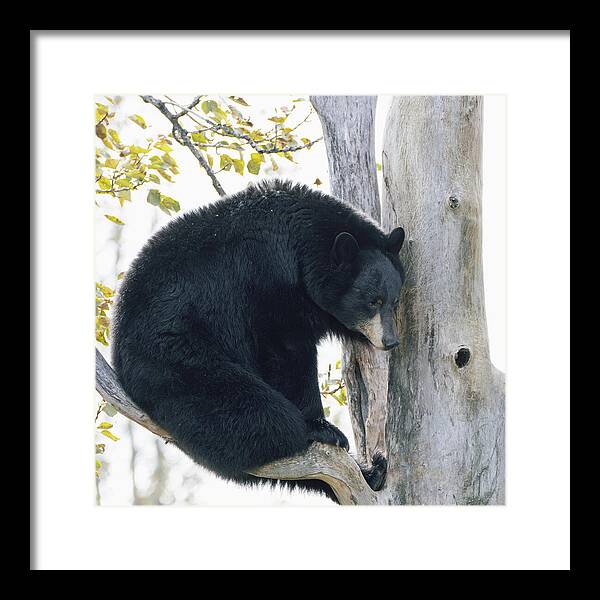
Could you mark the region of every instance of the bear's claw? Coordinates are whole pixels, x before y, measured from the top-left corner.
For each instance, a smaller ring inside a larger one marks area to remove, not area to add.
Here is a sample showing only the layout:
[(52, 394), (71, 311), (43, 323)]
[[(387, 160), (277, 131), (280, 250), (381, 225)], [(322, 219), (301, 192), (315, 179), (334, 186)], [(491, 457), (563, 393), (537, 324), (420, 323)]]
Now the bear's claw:
[(347, 438), (343, 432), (323, 418), (321, 418), (308, 423), (309, 428), (308, 437), (309, 441), (315, 441), (337, 446), (349, 451), (349, 443)]
[(372, 466), (367, 469), (361, 469), (366, 480), (369, 485), (374, 491), (378, 491), (382, 489), (385, 483), (387, 471), (387, 460), (384, 455), (379, 452), (372, 457)]

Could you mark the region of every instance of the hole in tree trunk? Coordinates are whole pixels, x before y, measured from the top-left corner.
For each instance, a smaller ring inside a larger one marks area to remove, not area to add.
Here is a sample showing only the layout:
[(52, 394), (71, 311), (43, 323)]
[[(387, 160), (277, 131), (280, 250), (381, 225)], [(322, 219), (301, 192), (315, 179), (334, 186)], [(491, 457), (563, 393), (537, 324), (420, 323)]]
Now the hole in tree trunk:
[(460, 201), (458, 197), (454, 195), (451, 195), (448, 199), (448, 203), (450, 207), (450, 208), (455, 209), (459, 207), (460, 203)]
[(471, 357), (471, 353), (469, 349), (465, 347), (458, 349), (455, 355), (454, 359), (456, 364), (458, 368), (462, 368), (466, 366), (469, 362)]

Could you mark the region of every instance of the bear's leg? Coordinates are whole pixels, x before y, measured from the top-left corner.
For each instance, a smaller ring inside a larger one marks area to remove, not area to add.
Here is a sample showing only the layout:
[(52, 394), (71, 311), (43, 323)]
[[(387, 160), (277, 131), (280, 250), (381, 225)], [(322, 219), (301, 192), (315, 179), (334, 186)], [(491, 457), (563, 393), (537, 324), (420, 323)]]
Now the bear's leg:
[(344, 433), (325, 419), (318, 381), (317, 350), (315, 344), (305, 343), (290, 343), (286, 349), (278, 348), (273, 350), (277, 355), (277, 360), (272, 359), (269, 364), (270, 368), (266, 374), (266, 379), (298, 408), (307, 422), (309, 440), (337, 446), (349, 450), (349, 443)]
[(193, 459), (221, 476), (234, 477), (269, 462), (301, 452), (309, 446), (307, 423), (300, 411), (279, 392), (243, 367), (219, 357), (213, 352), (204, 354), (202, 362), (192, 369), (178, 370), (177, 375), (169, 378), (170, 386), (146, 387), (145, 393), (136, 392), (134, 399), (156, 422), (171, 434), (180, 448)]

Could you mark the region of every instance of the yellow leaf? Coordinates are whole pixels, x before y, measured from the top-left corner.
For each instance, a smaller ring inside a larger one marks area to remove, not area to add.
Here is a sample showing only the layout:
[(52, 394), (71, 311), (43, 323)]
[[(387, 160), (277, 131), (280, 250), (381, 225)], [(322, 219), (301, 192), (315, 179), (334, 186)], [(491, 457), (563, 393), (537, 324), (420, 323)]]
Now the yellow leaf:
[(147, 128), (147, 126), (144, 120), (140, 115), (135, 114), (129, 117), (129, 119), (135, 123), (143, 129)]
[(112, 215), (105, 214), (104, 216), (110, 221), (118, 225), (124, 225), (125, 223), (116, 217)]
[(121, 143), (119, 135), (117, 131), (113, 129), (109, 129), (108, 132), (110, 136), (117, 145), (120, 145)]
[(245, 106), (249, 106), (249, 104), (242, 98), (241, 97), (229, 96), (229, 100), (230, 99), (239, 104)]
[(113, 427), (113, 424), (109, 422), (103, 421), (105, 422), (101, 422), (97, 427), (99, 429), (109, 429)]
[(242, 176), (244, 172), (244, 164), (243, 160), (237, 159), (232, 159), (235, 171), (237, 173)]
[(100, 433), (104, 435), (110, 439), (114, 441), (118, 441), (120, 438), (111, 432), (107, 430), (102, 430)]

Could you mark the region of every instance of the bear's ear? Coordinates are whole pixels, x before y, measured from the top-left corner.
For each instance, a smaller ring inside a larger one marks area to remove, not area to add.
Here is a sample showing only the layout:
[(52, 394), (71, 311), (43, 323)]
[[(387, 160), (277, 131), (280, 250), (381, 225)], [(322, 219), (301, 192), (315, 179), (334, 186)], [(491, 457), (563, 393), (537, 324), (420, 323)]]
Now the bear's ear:
[(356, 239), (349, 232), (342, 232), (336, 236), (331, 252), (332, 258), (336, 264), (350, 263), (355, 259), (359, 249)]
[(388, 234), (386, 244), (386, 248), (389, 252), (398, 254), (402, 247), (405, 239), (405, 232), (402, 227), (398, 227)]

